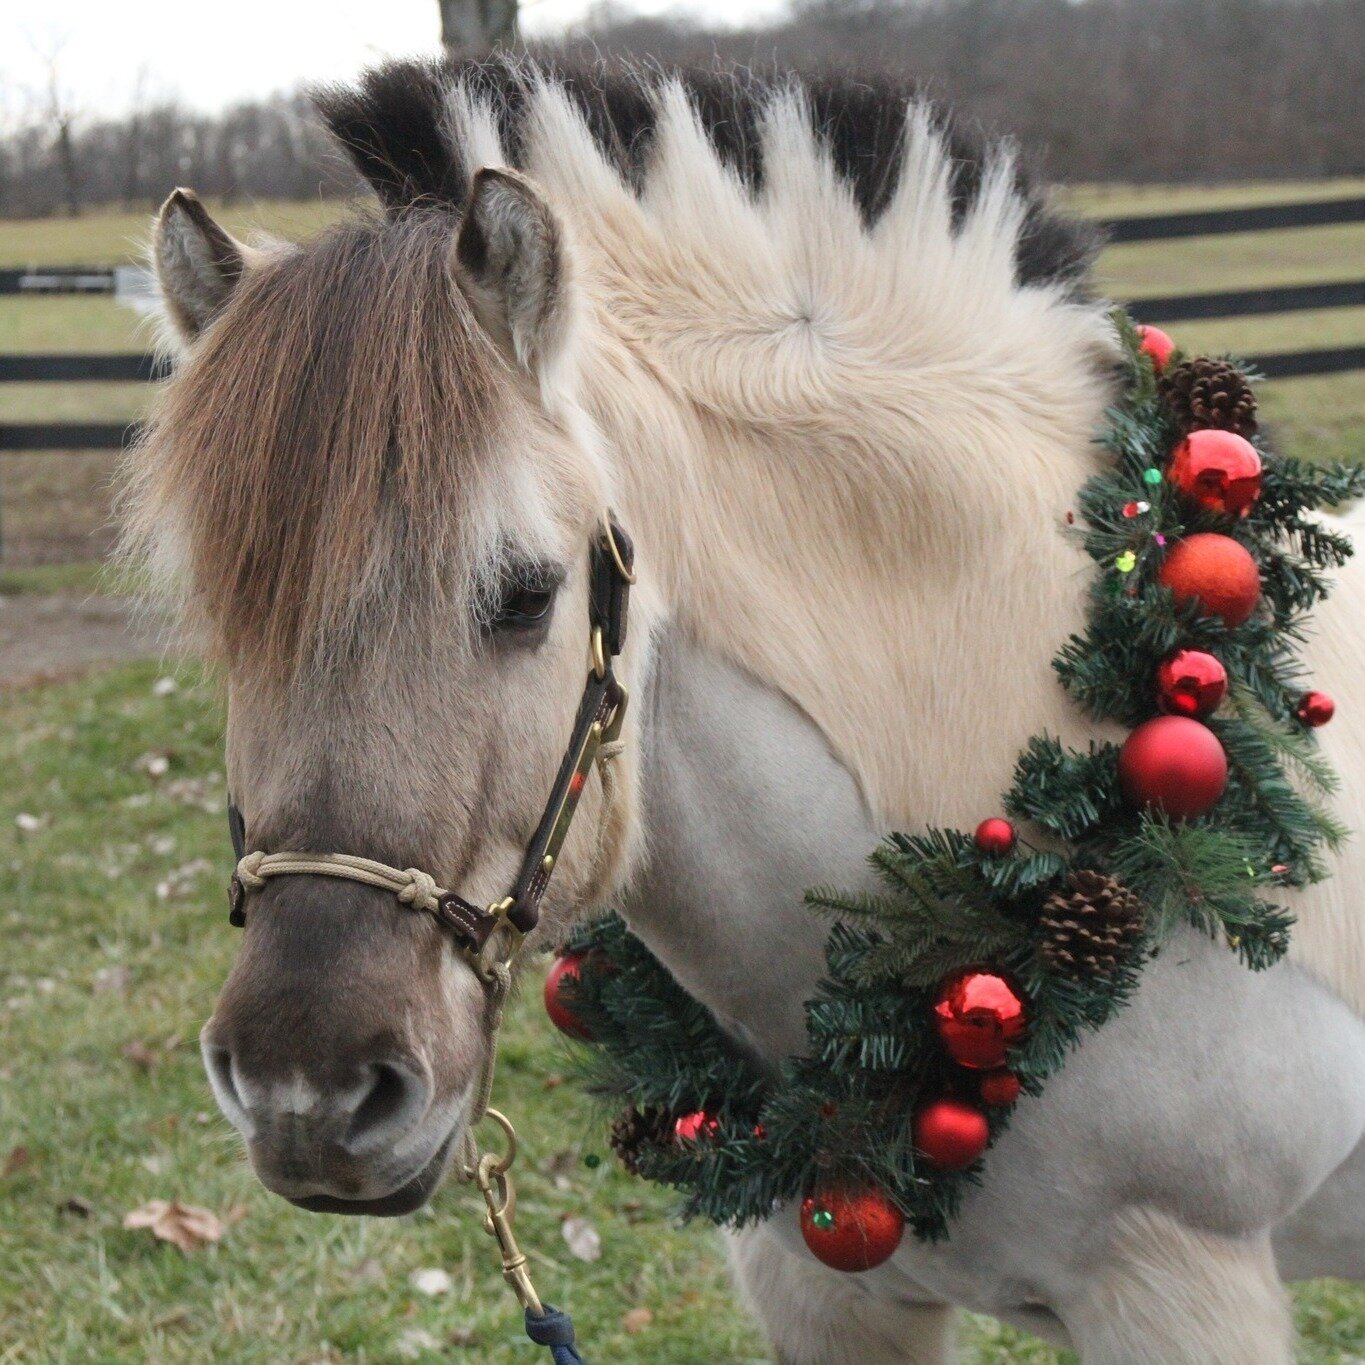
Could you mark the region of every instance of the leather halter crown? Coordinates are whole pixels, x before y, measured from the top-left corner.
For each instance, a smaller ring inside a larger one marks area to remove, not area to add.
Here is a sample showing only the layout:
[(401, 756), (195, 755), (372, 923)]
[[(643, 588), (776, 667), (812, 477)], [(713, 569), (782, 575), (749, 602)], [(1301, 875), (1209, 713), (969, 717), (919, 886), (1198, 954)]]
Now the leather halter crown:
[(432, 914), (478, 966), (494, 930), (506, 922), (517, 940), (536, 926), (544, 896), (592, 766), (603, 746), (619, 739), (629, 696), (614, 674), (613, 662), (622, 650), (626, 637), (629, 588), (634, 582), (632, 541), (609, 511), (605, 513), (591, 540), (588, 608), (592, 662), (569, 742), (547, 803), (509, 894), (485, 909), (475, 905), (418, 869), (399, 869), (351, 855), (302, 853), (248, 853), (246, 827), (240, 810), (229, 797), (228, 822), (238, 866), (229, 889), (230, 922), (237, 927), (245, 926), (247, 898), (272, 875), (329, 875), (363, 882), (394, 892), (403, 903)]

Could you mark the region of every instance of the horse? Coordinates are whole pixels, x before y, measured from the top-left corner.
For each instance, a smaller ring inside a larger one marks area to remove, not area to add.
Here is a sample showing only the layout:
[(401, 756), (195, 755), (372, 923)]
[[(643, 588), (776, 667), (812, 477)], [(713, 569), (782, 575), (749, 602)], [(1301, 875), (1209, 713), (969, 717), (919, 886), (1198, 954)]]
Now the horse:
[[(554, 946), (580, 916), (610, 905), (741, 1047), (769, 1065), (804, 1048), (803, 1007), (822, 975), (825, 928), (802, 904), (809, 885), (868, 886), (867, 854), (886, 830), (971, 825), (993, 810), (1024, 740), (1041, 729), (1076, 744), (1096, 736), (1055, 684), (1051, 653), (1081, 623), (1088, 564), (1065, 515), (1099, 459), (1091, 438), (1115, 389), (1116, 334), (1092, 279), (1093, 238), (1038, 191), (1009, 146), (977, 139), (895, 82), (553, 63), (523, 55), (482, 63), (395, 62), (318, 95), (319, 111), (378, 199), (306, 244), (236, 241), (187, 190), (171, 194), (154, 225), (153, 254), (177, 368), (127, 468), (128, 545), (175, 600), (188, 637), (226, 677), (228, 778), (255, 850), (345, 853), (430, 872), (474, 905), (502, 897), (542, 814), (588, 668), (589, 546), (608, 506), (635, 540), (637, 584), (617, 674), (632, 695), (611, 784), (589, 778), (529, 948)], [(786, 1365), (950, 1360), (955, 1306), (995, 1316), (1099, 1362), (1281, 1363), (1293, 1359), (1285, 1279), (1365, 1276), (1365, 851), (1357, 841), (1335, 856), (1331, 880), (1293, 896), (1298, 923), (1289, 960), (1259, 975), (1192, 930), (1151, 961), (1130, 1008), (1081, 1047), (1039, 1098), (1025, 1097), (942, 1243), (905, 1242), (887, 1264), (856, 1276), (827, 1269), (803, 1249), (794, 1208), (726, 1237), (736, 1284)], [(264, 1185), (304, 1209), (395, 1216), (428, 1201), (462, 1141), (488, 1044), (482, 984), (436, 921), (357, 881), (289, 875), (254, 894), (240, 950), (201, 1039), (209, 1082)], [(1344, 704), (1322, 743), (1341, 773), (1340, 815), (1365, 817), (1365, 573), (1348, 565), (1307, 652), (1312, 675)]]

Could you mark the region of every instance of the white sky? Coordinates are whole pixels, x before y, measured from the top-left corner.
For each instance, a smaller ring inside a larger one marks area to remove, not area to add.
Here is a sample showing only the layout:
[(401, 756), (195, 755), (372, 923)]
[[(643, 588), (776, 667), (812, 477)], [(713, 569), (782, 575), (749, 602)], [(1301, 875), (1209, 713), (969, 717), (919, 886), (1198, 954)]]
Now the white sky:
[[(50, 55), (54, 53), (61, 84), (79, 110), (88, 116), (116, 112), (129, 105), (141, 73), (148, 98), (177, 97), (194, 108), (213, 109), (239, 98), (264, 95), (308, 81), (344, 78), (381, 57), (433, 53), (439, 44), (437, 0), (180, 0), (35, 0), (0, 0), (0, 114), (17, 112), (45, 88)], [(522, 27), (528, 37), (552, 33), (582, 18), (590, 0), (523, 0)], [(690, 15), (718, 24), (756, 20), (779, 11), (782, 0), (683, 0)], [(679, 8), (675, 0), (627, 0), (623, 7), (651, 15)]]

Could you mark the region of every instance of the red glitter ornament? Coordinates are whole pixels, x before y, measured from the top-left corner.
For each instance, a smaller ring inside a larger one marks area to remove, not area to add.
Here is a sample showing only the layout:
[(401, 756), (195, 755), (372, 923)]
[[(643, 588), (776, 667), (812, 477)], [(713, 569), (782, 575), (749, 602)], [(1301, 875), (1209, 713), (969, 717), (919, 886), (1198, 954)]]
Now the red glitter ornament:
[(1157, 809), (1179, 820), (1205, 814), (1218, 802), (1226, 786), (1228, 771), (1227, 756), (1215, 735), (1198, 721), (1178, 716), (1163, 716), (1146, 722), (1131, 733), (1121, 749), (1118, 762), (1119, 779), (1126, 798), (1135, 805)]
[(1017, 831), (1010, 821), (999, 817), (993, 817), (982, 821), (975, 830), (974, 841), (978, 850), (987, 856), (1002, 857), (1009, 855), (1015, 848), (1017, 841)]
[(1178, 542), (1169, 552), (1158, 575), (1160, 582), (1172, 590), (1178, 603), (1197, 602), (1203, 615), (1220, 617), (1228, 627), (1239, 626), (1251, 617), (1260, 598), (1260, 575), (1254, 559), (1242, 545), (1229, 537), (1212, 533), (1198, 533)]
[(708, 1111), (703, 1110), (680, 1116), (674, 1123), (674, 1139), (680, 1142), (694, 1142), (713, 1139), (718, 1135), (720, 1126), (718, 1118)]
[(1335, 711), (1335, 703), (1332, 697), (1325, 692), (1314, 690), (1305, 694), (1298, 704), (1296, 714), (1301, 722), (1312, 729), (1325, 725), (1333, 718)]
[(1211, 715), (1221, 703), (1227, 691), (1227, 672), (1220, 660), (1204, 651), (1185, 649), (1177, 652), (1161, 663), (1157, 671), (1157, 701), (1161, 709), (1168, 713), (1198, 719)]
[(1168, 479), (1183, 494), (1203, 509), (1234, 517), (1245, 517), (1261, 493), (1262, 461), (1254, 446), (1239, 434), (1218, 429), (1192, 431), (1175, 449), (1167, 474)]
[(976, 1070), (993, 1070), (1005, 1064), (1007, 1048), (1021, 1040), (1027, 1029), (1026, 1006), (1021, 994), (1003, 975), (987, 967), (968, 967), (950, 976), (940, 987), (933, 1007), (935, 1028), (948, 1053), (959, 1065)]
[(556, 1027), (567, 1036), (584, 1041), (592, 1041), (592, 1034), (564, 1001), (564, 983), (578, 981), (586, 954), (566, 953), (557, 957), (546, 978), (544, 988), (544, 1003), (548, 1015)]
[(1015, 1102), (1021, 1092), (1021, 1086), (1018, 1076), (1007, 1070), (992, 1071), (982, 1077), (979, 1094), (983, 1102), (994, 1107), (1003, 1107)]
[(829, 1267), (851, 1273), (864, 1271), (884, 1263), (898, 1248), (904, 1232), (904, 1216), (885, 1195), (875, 1190), (848, 1190), (838, 1187), (828, 1187), (803, 1199), (800, 1213), (800, 1226), (806, 1245), (815, 1257)]
[(912, 1131), (915, 1150), (940, 1170), (954, 1171), (965, 1169), (983, 1154), (989, 1143), (989, 1127), (985, 1116), (973, 1107), (953, 1099), (943, 1098), (930, 1102), (921, 1108), (914, 1117)]
[(1157, 373), (1161, 373), (1165, 366), (1176, 349), (1175, 341), (1162, 329), (1149, 325), (1139, 325), (1136, 330), (1140, 339), (1140, 351), (1150, 357)]

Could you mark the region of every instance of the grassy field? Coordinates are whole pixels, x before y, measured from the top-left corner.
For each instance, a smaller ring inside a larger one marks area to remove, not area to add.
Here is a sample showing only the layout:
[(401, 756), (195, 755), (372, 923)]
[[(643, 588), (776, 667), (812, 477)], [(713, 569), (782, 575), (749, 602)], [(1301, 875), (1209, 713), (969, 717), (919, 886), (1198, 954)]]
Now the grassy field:
[[(259, 1188), (209, 1094), (194, 1041), (236, 947), (221, 895), (229, 860), (222, 814), (222, 719), (213, 690), (185, 671), (169, 696), (154, 688), (160, 668), (131, 664), (58, 686), (1, 695), (0, 922), (6, 948), (0, 984), (0, 1362), (377, 1362), (438, 1358), (438, 1348), (480, 1363), (530, 1360), (471, 1194), (448, 1185), (430, 1210), (398, 1221), (359, 1221), (301, 1213)], [(511, 1011), (498, 1090), (526, 1139), (518, 1222), (543, 1294), (571, 1307), (592, 1361), (668, 1365), (765, 1360), (761, 1341), (729, 1297), (718, 1238), (706, 1228), (675, 1229), (667, 1196), (625, 1176), (606, 1150), (603, 1118), (571, 1087), (556, 1084), (566, 1060), (532, 986)], [(1342, 1365), (1365, 1355), (1365, 1292), (1322, 1282), (1297, 1293), (1304, 1363)], [(176, 1199), (213, 1210), (230, 1225), (220, 1244), (187, 1254), (122, 1225), (125, 1214), (153, 1199)], [(1057, 1365), (1057, 1354), (991, 1322), (967, 1321), (964, 1359), (973, 1364)], [(572, 1257), (560, 1231), (566, 1216), (588, 1217), (602, 1236), (602, 1259), (587, 1264)], [(411, 1284), (414, 1271), (443, 1267), (454, 1278), (451, 1292), (430, 1298)], [(166, 756), (168, 771), (151, 776), (147, 755)], [(649, 1324), (631, 1333), (637, 1309), (649, 1310)]]

